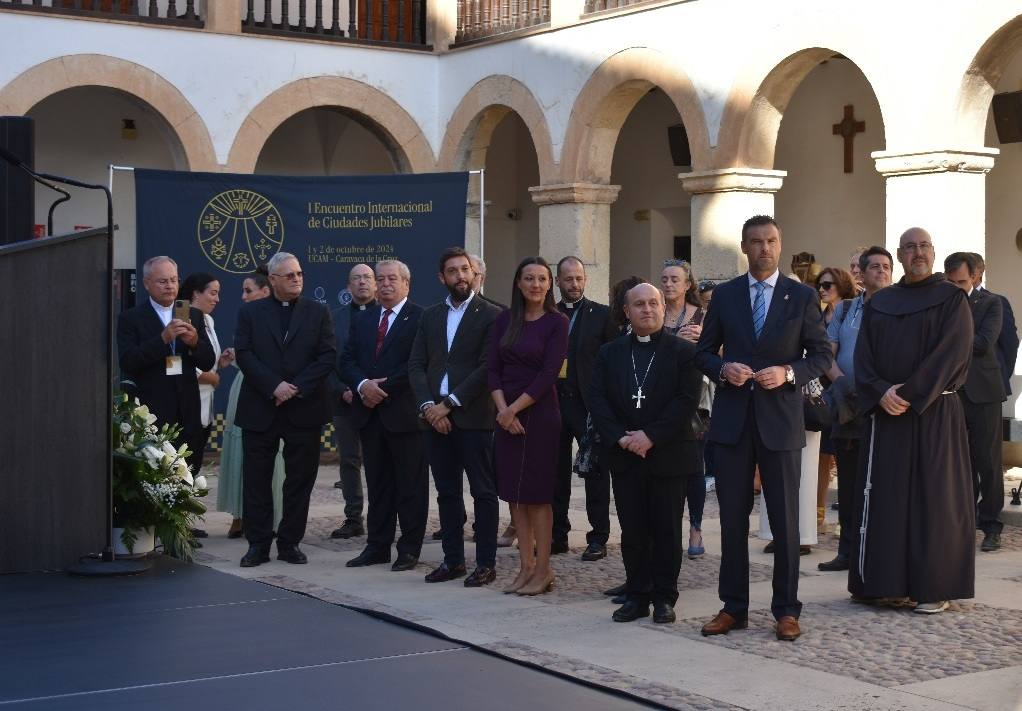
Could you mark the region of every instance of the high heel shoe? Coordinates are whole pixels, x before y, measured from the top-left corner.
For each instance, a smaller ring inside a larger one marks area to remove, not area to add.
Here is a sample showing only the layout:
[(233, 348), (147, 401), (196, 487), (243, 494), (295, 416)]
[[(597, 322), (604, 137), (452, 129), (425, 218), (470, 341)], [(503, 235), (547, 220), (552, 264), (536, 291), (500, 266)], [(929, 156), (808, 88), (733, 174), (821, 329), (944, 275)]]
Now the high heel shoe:
[(506, 587), (501, 591), (505, 594), (512, 594), (516, 593), (527, 584), (531, 576), (531, 572), (523, 577), (521, 573)]
[(537, 583), (531, 583), (520, 588), (515, 592), (521, 596), (533, 596), (546, 593), (553, 589), (555, 577), (551, 572), (549, 577)]

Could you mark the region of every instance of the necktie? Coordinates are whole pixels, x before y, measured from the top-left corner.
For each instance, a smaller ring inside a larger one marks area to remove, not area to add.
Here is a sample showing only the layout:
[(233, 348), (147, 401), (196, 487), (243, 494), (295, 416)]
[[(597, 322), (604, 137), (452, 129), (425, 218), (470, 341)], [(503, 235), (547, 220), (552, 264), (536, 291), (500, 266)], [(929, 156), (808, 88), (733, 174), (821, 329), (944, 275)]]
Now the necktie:
[(375, 351), (375, 355), (378, 356), (382, 347), (384, 341), (387, 334), (389, 319), (393, 311), (387, 308), (384, 312), (379, 324), (376, 338)]
[(756, 291), (753, 303), (752, 314), (754, 328), (757, 339), (760, 337), (765, 321), (766, 313), (766, 309), (764, 293), (767, 285), (763, 281), (759, 281), (754, 284)]

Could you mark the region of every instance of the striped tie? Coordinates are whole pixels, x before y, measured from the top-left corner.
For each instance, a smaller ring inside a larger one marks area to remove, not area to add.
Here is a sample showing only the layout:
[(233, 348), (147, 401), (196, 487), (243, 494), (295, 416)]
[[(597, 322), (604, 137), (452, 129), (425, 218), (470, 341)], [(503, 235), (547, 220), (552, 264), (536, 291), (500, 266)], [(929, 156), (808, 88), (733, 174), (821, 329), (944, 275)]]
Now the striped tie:
[(754, 285), (756, 292), (753, 303), (752, 314), (754, 328), (757, 339), (760, 337), (765, 321), (766, 313), (766, 307), (764, 293), (767, 286), (763, 281), (757, 281)]

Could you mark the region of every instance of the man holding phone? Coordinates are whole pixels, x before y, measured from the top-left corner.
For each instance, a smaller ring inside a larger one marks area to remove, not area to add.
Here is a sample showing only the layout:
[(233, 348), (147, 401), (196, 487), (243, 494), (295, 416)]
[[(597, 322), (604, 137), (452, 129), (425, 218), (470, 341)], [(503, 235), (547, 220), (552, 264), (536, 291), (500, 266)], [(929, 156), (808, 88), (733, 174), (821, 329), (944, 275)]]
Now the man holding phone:
[(205, 434), (201, 423), (199, 395), (195, 370), (208, 371), (213, 368), (215, 355), (205, 331), (202, 313), (185, 301), (175, 301), (179, 293), (177, 264), (167, 256), (157, 256), (146, 261), (143, 266), (142, 282), (149, 298), (121, 314), (118, 321), (117, 338), (122, 387), (125, 391), (135, 395), (157, 418), (157, 425), (178, 425), (183, 429), (175, 444), (187, 443), (193, 450), (204, 441)]

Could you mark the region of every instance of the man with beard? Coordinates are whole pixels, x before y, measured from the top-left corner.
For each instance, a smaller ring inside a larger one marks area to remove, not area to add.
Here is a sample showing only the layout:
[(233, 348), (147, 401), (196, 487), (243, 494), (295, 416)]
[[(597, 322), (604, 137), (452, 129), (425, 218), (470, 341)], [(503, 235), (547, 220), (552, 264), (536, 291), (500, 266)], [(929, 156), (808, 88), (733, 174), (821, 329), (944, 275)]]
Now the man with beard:
[(376, 283), (372, 268), (365, 264), (357, 264), (350, 270), (348, 280), (348, 291), (351, 297), (351, 302), (331, 311), (334, 323), (337, 352), (336, 366), (330, 377), (331, 392), (334, 406), (334, 434), (340, 460), (340, 480), (333, 485), (341, 490), (345, 505), (344, 509), (345, 519), (342, 525), (331, 533), (331, 539), (345, 539), (365, 535), (363, 520), (362, 452), (358, 432), (351, 424), (351, 407), (354, 395), (350, 388), (340, 380), (341, 359), (347, 343), (353, 316), (375, 303)]
[(969, 454), (977, 503), (977, 527), (985, 533), (980, 550), (991, 552), (1000, 549), (1000, 536), (1003, 525), (1000, 519), (1004, 498), (1001, 444), (1002, 440), (1001, 407), (1006, 398), (997, 351), (997, 340), (1002, 331), (1003, 312), (1000, 298), (992, 293), (975, 288), (973, 281), (979, 268), (972, 253), (956, 252), (945, 258), (944, 265), (945, 278), (966, 292), (974, 323), (972, 358), (965, 383), (959, 391), (963, 406), (969, 443)]
[(466, 575), (463, 529), (464, 508), (462, 470), (466, 473), (474, 502), (476, 553), (476, 568), (463, 584), (467, 587), (478, 587), (494, 581), (498, 514), (498, 499), (492, 459), (492, 435), (495, 413), (487, 386), (486, 356), (490, 330), (501, 309), (477, 297), (471, 286), (473, 271), (469, 256), (462, 248), (452, 247), (443, 252), (440, 259), (438, 277), (450, 293), (446, 300), (425, 310), (420, 320), (408, 364), (410, 384), (421, 416), (430, 426), (425, 435), (426, 449), (437, 492), (444, 558), (440, 566), (424, 577), (427, 583), (446, 582)]
[[(611, 321), (609, 307), (585, 298), (586, 275), (584, 265), (578, 257), (569, 256), (561, 259), (556, 268), (556, 282), (562, 298), (557, 307), (569, 320), (569, 341), (567, 355), (557, 381), (557, 391), (562, 420), (562, 424), (553, 507), (554, 518), (553, 525), (552, 553), (568, 552), (568, 534), (570, 530), (569, 510), (572, 475), (572, 441), (581, 442), (586, 432), (593, 366), (601, 346), (617, 337), (618, 330)], [(587, 515), (591, 529), (586, 535), (587, 547), (581, 556), (584, 561), (594, 561), (605, 557), (610, 525), (610, 482), (607, 473), (598, 468), (584, 476)]]
[(595, 366), (590, 397), (591, 416), (604, 444), (604, 455), (613, 477), (615, 500), (622, 530), (621, 545), (627, 578), (625, 586), (626, 603), (612, 614), (615, 621), (626, 622), (648, 616), (651, 601), (654, 607), (654, 623), (674, 623), (674, 606), (678, 597), (677, 581), (682, 560), (682, 516), (687, 477), (700, 474), (698, 446), (692, 426), (703, 380), (695, 363), (696, 347), (691, 342), (663, 334), (665, 307), (661, 291), (643, 282), (626, 293), (625, 314), (633, 331), (601, 347)]
[(867, 303), (856, 348), (854, 367), (860, 410), (871, 415), (866, 439), (861, 445), (867, 454), (861, 464), (856, 489), (859, 535), (853, 539), (849, 589), (855, 599), (908, 598), (917, 602), (916, 613), (933, 614), (947, 609), (949, 599), (973, 598), (975, 555), (974, 531), (975, 511), (965, 420), (961, 399), (955, 394), (966, 381), (973, 344), (972, 318), (965, 292), (932, 272), (935, 248), (927, 231), (912, 227), (901, 236), (897, 256), (906, 274), (897, 284), (877, 292)]

